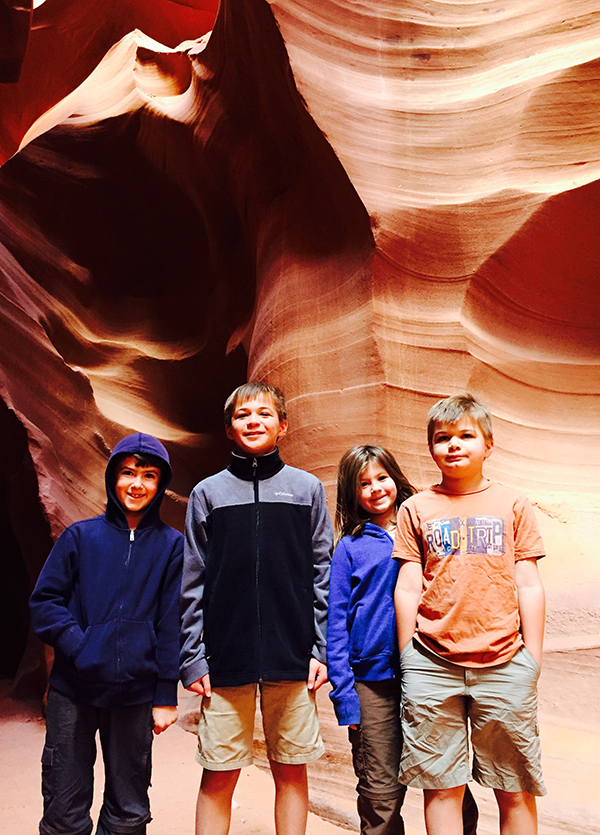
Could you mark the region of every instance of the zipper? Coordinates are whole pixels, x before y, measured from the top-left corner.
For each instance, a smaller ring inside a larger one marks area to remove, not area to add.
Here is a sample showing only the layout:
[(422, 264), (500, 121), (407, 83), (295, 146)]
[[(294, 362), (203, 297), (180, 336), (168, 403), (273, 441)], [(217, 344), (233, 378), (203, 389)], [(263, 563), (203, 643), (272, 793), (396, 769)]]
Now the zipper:
[(258, 677), (260, 682), (262, 679), (262, 645), (261, 628), (260, 605), (260, 560), (259, 537), (260, 516), (259, 505), (259, 492), (258, 463), (255, 457), (252, 464), (253, 472), (253, 485), (255, 512), (255, 569), (256, 591), (256, 602), (258, 637)]
[(133, 544), (135, 540), (135, 533), (134, 529), (130, 529), (129, 536), (129, 543), (127, 553), (124, 564), (123, 579), (121, 590), (121, 597), (119, 607), (119, 619), (117, 643), (117, 654), (116, 665), (117, 681), (118, 683), (121, 669), (122, 649), (122, 619), (124, 603), (124, 590), (127, 584), (127, 577), (129, 569)]

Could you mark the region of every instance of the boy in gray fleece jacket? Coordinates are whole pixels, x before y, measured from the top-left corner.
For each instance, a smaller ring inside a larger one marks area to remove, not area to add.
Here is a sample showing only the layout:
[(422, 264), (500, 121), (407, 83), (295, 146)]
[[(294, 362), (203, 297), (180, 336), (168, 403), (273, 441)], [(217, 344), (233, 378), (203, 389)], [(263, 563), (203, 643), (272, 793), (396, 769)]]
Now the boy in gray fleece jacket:
[(324, 753), (315, 709), (315, 691), (328, 679), (325, 663), (327, 596), (333, 534), (321, 482), (310, 474), (283, 464), (276, 443), (287, 431), (285, 400), (278, 388), (251, 382), (235, 390), (225, 405), (226, 433), (236, 446), (227, 469), (199, 483), (190, 496), (186, 525), (182, 595), (182, 631), (181, 678), (184, 686), (202, 696), (197, 761), (204, 767), (197, 804), (196, 835), (226, 835), (229, 829), (232, 796), (241, 768), (251, 764), (256, 693), (259, 688), (268, 755), (276, 787), (275, 818), (277, 835), (301, 835), (305, 832), (308, 807), (306, 764)]

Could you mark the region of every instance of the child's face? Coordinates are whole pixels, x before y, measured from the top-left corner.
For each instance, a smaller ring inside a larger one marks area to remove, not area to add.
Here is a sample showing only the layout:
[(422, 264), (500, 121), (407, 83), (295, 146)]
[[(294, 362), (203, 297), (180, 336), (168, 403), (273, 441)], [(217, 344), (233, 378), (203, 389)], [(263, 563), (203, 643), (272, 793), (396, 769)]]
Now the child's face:
[(257, 457), (270, 453), (275, 449), (278, 440), (286, 434), (288, 426), (287, 421), (280, 419), (272, 397), (266, 394), (259, 394), (254, 398), (236, 403), (232, 416), (231, 425), (226, 428), (227, 437), (234, 441), (240, 453), (249, 457)]
[(162, 473), (158, 467), (148, 466), (140, 466), (134, 456), (127, 456), (117, 468), (116, 483), (115, 488), (117, 497), (124, 509), (127, 516), (141, 514), (156, 496)]
[(472, 478), (481, 474), (484, 461), (488, 458), (492, 451), (493, 439), (485, 439), (479, 426), (470, 416), (465, 416), (455, 424), (441, 423), (437, 424), (434, 431), (430, 450), (432, 457), (444, 476), (453, 479), (463, 479)]
[(360, 475), (358, 485), (358, 502), (361, 507), (369, 516), (373, 523), (385, 527), (389, 521), (395, 517), (396, 511), (395, 505), (397, 496), (397, 488), (395, 483), (384, 468), (377, 462), (371, 461)]

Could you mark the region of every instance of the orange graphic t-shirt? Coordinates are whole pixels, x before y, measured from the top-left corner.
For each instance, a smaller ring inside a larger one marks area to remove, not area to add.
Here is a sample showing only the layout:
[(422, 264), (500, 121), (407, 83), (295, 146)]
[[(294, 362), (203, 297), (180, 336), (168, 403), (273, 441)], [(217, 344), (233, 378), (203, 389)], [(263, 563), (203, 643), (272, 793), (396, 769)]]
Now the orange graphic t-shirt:
[(544, 549), (531, 503), (518, 491), (491, 482), (477, 492), (457, 495), (449, 494), (434, 486), (409, 498), (400, 508), (393, 552), (394, 559), (421, 562), (423, 569), (423, 591), (417, 616), (417, 638), (434, 653), (453, 663), (469, 667), (494, 666), (508, 661), (522, 645), (515, 578), (515, 561), (544, 557)]

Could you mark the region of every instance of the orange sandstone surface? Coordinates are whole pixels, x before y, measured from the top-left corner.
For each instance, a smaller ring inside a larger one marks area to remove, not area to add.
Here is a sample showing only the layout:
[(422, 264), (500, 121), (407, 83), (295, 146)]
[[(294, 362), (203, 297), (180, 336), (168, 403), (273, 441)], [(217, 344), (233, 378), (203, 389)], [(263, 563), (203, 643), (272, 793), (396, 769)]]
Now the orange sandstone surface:
[(580, 785), (547, 813), (564, 831), (592, 832), (600, 817), (587, 789), (600, 722), (596, 699), (600, 637), (600, 289), (600, 11), (595, 0), (478, 2), (315, 0), (201, 0), (81, 4), (71, 0), (23, 3), (6, 0), (0, 7), (0, 366), (2, 593), (1, 669), (26, 687), (44, 685), (40, 648), (27, 637), (26, 595), (54, 539), (69, 522), (101, 510), (106, 453), (121, 435), (136, 429), (159, 435), (172, 451), (176, 475), (166, 505), (167, 520), (181, 526), (188, 492), (198, 479), (224, 465), (228, 454), (219, 416), (227, 393), (248, 377), (280, 384), (289, 398), (291, 430), (281, 449), (289, 462), (317, 473), (333, 499), (336, 464), (350, 443), (374, 440), (391, 447), (413, 483), (423, 487), (436, 478), (423, 435), (426, 412), (436, 398), (468, 388), (491, 406), (496, 444), (487, 475), (525, 491), (534, 502), (549, 554), (540, 566), (549, 595), (547, 685), (541, 684), (543, 728), (562, 770), (555, 786)]

